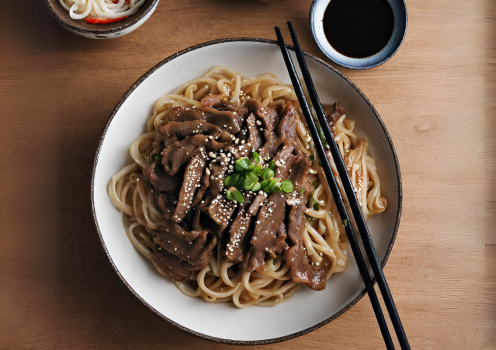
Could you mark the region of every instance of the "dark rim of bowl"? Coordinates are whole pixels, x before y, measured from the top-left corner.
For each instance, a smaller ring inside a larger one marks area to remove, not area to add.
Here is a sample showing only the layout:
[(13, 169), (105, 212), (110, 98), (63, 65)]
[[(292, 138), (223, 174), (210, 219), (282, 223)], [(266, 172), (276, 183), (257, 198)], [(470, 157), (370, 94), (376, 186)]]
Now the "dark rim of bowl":
[[(276, 41), (268, 39), (242, 37), (213, 40), (193, 46), (178, 52), (168, 57), (156, 65), (138, 79), (127, 91), (114, 108), (107, 122), (95, 154), (91, 180), (91, 197), (92, 213), (99, 239), (113, 269), (133, 295), (145, 306), (153, 312), (157, 316), (183, 331), (187, 333), (203, 339), (215, 342), (233, 345), (262, 345), (275, 343), (289, 340), (313, 331), (329, 323), (344, 313), (357, 303), (367, 292), (364, 288), (360, 294), (344, 307), (333, 315), (317, 324), (300, 331), (281, 337), (261, 340), (249, 341), (240, 341), (214, 337), (197, 332), (181, 325), (168, 318), (150, 305), (128, 284), (115, 265), (109, 253), (102, 236), (96, 215), (94, 201), (94, 186), (95, 174), (99, 156), (107, 131), (113, 119), (120, 108), (125, 101), (138, 86), (159, 68), (178, 57), (194, 50), (213, 45), (232, 42), (253, 42), (277, 45)], [(387, 138), (394, 160), (397, 174), (398, 188), (398, 200), (397, 215), (393, 234), (384, 258), (381, 263), (383, 269), (388, 259), (398, 232), (402, 208), (402, 184), (399, 163), (395, 149), (389, 134), (382, 120), (376, 110), (368, 99), (352, 81), (329, 64), (313, 55), (305, 52), (306, 56), (315, 60), (334, 72), (351, 85), (360, 95), (372, 110), (380, 124)], [(288, 48), (294, 50), (293, 46), (288, 45)], [(375, 278), (371, 281), (375, 284)]]
[(72, 30), (76, 31), (80, 33), (101, 35), (102, 34), (109, 34), (118, 32), (129, 28), (138, 23), (141, 19), (146, 18), (155, 7), (160, 0), (149, 0), (148, 8), (139, 16), (131, 16), (132, 20), (125, 24), (119, 27), (111, 29), (95, 30), (90, 30), (78, 27), (75, 24), (65, 20), (58, 15), (53, 8), (53, 3), (49, 0), (45, 0), (45, 3), (49, 10), (53, 18), (54, 18), (63, 26)]
[(319, 49), (329, 60), (338, 65), (345, 68), (355, 70), (364, 70), (374, 68), (383, 64), (391, 59), (395, 55), (402, 45), (405, 39), (407, 31), (408, 25), (408, 13), (406, 4), (404, 0), (395, 0), (397, 1), (401, 1), (403, 4), (405, 12), (405, 29), (401, 40), (399, 44), (395, 50), (383, 60), (375, 64), (361, 67), (351, 66), (341, 63), (337, 61), (328, 55), (324, 50), (321, 44), (317, 39), (317, 37), (314, 28), (315, 17), (314, 14), (316, 3), (322, 1), (326, 0), (313, 0), (310, 8), (309, 17), (310, 28), (312, 33), (313, 38)]

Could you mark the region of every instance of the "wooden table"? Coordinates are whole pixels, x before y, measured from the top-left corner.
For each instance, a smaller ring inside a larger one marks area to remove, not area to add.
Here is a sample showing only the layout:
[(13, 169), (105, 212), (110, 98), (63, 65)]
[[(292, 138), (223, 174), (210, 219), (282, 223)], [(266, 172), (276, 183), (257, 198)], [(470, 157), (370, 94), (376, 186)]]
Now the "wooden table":
[[(10, 25), (9, 36), (1, 39), (0, 120), (0, 194), (2, 231), (0, 238), (0, 349), (221, 349), (230, 347), (205, 341), (183, 333), (153, 315), (130, 294), (112, 270), (97, 238), (90, 210), (89, 186), (94, 153), (102, 130), (113, 107), (126, 90), (149, 68), (178, 50), (212, 39), (241, 36), (275, 38), (273, 27), (292, 19), (305, 50), (322, 57), (312, 39), (308, 23), (309, 0), (289, 0), (269, 5), (249, 0), (162, 0), (150, 20), (132, 34), (108, 41), (91, 41), (67, 33), (49, 17), (41, 1), (11, 1), (3, 24)], [(413, 349), (496, 349), (496, 250), (495, 189), (496, 152), (495, 123), (496, 105), (496, 3), (492, 0), (409, 0), (409, 31), (401, 50), (387, 64), (368, 71), (340, 70), (354, 81), (370, 99), (383, 118), (394, 141), (400, 159), (404, 188), (404, 205), (400, 231), (385, 271)], [(383, 349), (383, 342), (367, 297), (342, 316), (311, 334), (284, 343), (264, 346), (268, 349)]]

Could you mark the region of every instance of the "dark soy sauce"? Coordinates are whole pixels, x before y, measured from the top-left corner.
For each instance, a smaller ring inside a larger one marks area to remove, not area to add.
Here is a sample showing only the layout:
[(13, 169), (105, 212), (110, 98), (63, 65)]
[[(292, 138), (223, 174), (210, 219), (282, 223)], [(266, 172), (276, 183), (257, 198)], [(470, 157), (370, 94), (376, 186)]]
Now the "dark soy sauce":
[(382, 50), (386, 45), (392, 35), (394, 23), (394, 17), (390, 4), (385, 0), (331, 0), (326, 10), (323, 21), (325, 35), (333, 48), (340, 53), (348, 57), (361, 58), (372, 56)]

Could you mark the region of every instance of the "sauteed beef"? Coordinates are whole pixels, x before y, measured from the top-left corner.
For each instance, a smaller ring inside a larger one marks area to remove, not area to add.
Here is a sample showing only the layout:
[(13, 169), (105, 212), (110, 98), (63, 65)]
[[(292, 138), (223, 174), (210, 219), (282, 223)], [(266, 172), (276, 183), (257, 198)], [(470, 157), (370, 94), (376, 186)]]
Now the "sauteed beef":
[[(143, 173), (154, 190), (157, 208), (164, 213), (165, 223), (155, 229), (146, 229), (153, 242), (153, 260), (167, 276), (176, 281), (187, 281), (191, 273), (206, 267), (217, 245), (224, 256), (233, 263), (242, 263), (244, 270), (253, 271), (262, 268), (268, 258), (276, 259), (282, 253), (290, 267), (288, 274), (294, 281), (318, 290), (325, 288), (325, 276), (331, 264), (327, 258), (318, 266), (312, 264), (306, 255), (303, 237), (304, 232), (306, 203), (313, 188), (307, 177), (312, 164), (310, 158), (303, 153), (296, 132), (297, 114), (293, 102), (286, 102), (273, 109), (253, 99), (246, 100), (243, 107), (234, 107), (224, 95), (209, 95), (202, 99), (202, 106), (195, 108), (175, 107), (162, 126), (154, 144), (157, 160)], [(347, 111), (337, 104), (330, 116), (332, 123)], [(266, 190), (270, 187), (279, 186), (284, 180), (291, 183), (290, 190)], [(261, 181), (262, 173), (264, 181), (255, 185), (249, 181)], [(244, 177), (237, 181), (240, 174)]]

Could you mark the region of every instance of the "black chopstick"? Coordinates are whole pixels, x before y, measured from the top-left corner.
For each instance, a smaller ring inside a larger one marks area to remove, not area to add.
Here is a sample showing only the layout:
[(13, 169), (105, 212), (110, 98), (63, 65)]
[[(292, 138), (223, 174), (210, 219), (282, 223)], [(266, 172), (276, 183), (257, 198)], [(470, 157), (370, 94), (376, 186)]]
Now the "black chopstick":
[[(297, 58), (311, 99), (314, 105), (318, 119), (330, 148), (331, 153), (333, 157), (347, 197), (367, 254), (370, 263), (382, 294), (385, 303), (402, 349), (410, 349), (408, 341), (395, 305), (380, 264), (366, 223), (359, 204), (357, 200), (343, 160), (326, 119), (324, 112), (304, 58), (304, 55), (291, 22), (287, 22), (291, 34)], [(328, 163), (326, 157), (324, 162)], [(296, 80), (299, 82), (296, 75)]]
[(370, 233), (354, 191), (344, 163), (326, 118), (321, 104), (305, 60), (304, 55), (291, 22), (289, 20), (288, 25), (295, 49), (296, 55), (311, 99), (314, 105), (318, 119), (330, 148), (331, 153), (333, 157), (354, 217), (359, 232), (370, 263), (381, 292), (401, 347), (404, 350), (410, 348), (403, 326), (396, 308), (373, 243)]
[(302, 110), (309, 127), (314, 142), (317, 147), (317, 151), (322, 164), (323, 169), (330, 186), (331, 192), (335, 200), (340, 217), (343, 221), (344, 227), (346, 232), (361, 275), (365, 285), (382, 334), (386, 345), (387, 349), (395, 349), (383, 314), (369, 274), (367, 269), (353, 229), (334, 175), (326, 156), (325, 151), (307, 102), (301, 85), (290, 55), (280, 31), (279, 27), (275, 27), (278, 43), (281, 49), (288, 71)]

